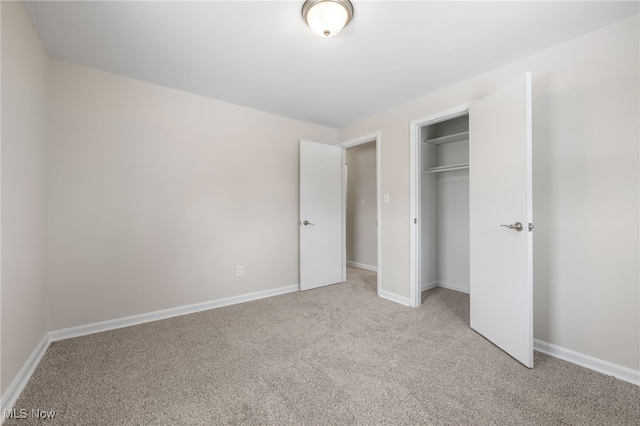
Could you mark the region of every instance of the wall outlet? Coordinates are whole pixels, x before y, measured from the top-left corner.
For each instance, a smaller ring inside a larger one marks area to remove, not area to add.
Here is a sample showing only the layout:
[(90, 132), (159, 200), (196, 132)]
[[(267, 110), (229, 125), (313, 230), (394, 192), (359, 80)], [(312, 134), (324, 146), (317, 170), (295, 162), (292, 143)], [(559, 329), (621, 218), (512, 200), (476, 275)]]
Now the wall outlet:
[(244, 273), (243, 265), (238, 265), (236, 268), (236, 275), (237, 277), (241, 277), (245, 274)]

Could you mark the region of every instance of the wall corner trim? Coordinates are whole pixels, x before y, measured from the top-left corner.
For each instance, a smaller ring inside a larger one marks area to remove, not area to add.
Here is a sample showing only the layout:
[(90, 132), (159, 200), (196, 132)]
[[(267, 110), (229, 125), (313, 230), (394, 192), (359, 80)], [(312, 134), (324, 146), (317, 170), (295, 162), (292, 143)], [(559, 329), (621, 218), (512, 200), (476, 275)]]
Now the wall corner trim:
[(581, 353), (539, 340), (534, 339), (534, 350), (572, 363), (601, 373), (606, 375), (613, 376), (621, 380), (640, 386), (640, 371), (638, 371), (622, 366)]
[(13, 408), (16, 402), (48, 348), (51, 341), (48, 333), (46, 333), (36, 347), (6, 391), (5, 395), (3, 395), (0, 409), (2, 409), (0, 421), (0, 425), (4, 420), (4, 411)]
[(397, 295), (393, 293), (383, 290), (378, 291), (378, 296), (385, 299), (401, 304), (407, 306), (411, 306), (409, 298)]

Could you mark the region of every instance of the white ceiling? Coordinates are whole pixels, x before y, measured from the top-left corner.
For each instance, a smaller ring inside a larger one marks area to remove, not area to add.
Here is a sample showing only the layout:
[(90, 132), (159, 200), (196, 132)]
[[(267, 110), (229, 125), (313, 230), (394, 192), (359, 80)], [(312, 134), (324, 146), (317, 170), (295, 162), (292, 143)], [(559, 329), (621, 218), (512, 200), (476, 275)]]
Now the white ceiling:
[(514, 2), (352, 1), (355, 11), (354, 20), (337, 36), (325, 40), (313, 34), (301, 18), (302, 1), (263, 1), (254, 2), (238, 1), (185, 2), (127, 2), (113, 1), (83, 2), (31, 1), (22, 3), (49, 53), (54, 58), (249, 107), (336, 128), (385, 110), (637, 13), (640, 2), (594, 1)]

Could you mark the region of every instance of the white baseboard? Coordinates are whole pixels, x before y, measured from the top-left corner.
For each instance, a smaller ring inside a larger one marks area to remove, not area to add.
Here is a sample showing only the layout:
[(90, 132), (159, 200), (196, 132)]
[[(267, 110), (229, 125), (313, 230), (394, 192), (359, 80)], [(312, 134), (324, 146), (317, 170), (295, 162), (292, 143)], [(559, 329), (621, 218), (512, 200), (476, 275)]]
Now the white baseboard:
[(377, 272), (377, 267), (348, 260), (346, 262), (347, 265), (356, 267), (362, 269), (368, 270), (370, 271)]
[(49, 333), (51, 341), (56, 341), (135, 325), (169, 318), (221, 307), (275, 296), (297, 291), (299, 290), (299, 285), (292, 285), (283, 287), (236, 296), (183, 306), (131, 316), (84, 325), (53, 331)]
[(464, 287), (459, 285), (448, 283), (443, 282), (439, 282), (438, 285), (439, 287), (447, 289), (465, 293), (470, 295), (470, 291), (468, 287)]
[(638, 371), (587, 355), (546, 342), (534, 339), (534, 350), (587, 368), (607, 375), (613, 376), (621, 380), (640, 386), (640, 371)]
[(421, 286), (421, 291), (429, 290), (438, 286), (438, 282), (434, 281), (435, 282), (422, 283)]
[(469, 294), (470, 292), (468, 288), (453, 284), (435, 281), (435, 282), (422, 283), (421, 287), (421, 291), (423, 291), (437, 287), (439, 287), (464, 293)]
[(4, 396), (2, 397), (0, 417), (0, 424), (2, 424), (4, 420), (4, 411), (12, 408), (26, 385), (50, 344), (49, 334), (47, 332), (43, 337), (23, 366), (13, 381), (9, 386)]
[(410, 301), (410, 299), (405, 297), (394, 294), (384, 290), (379, 290), (378, 292), (378, 296), (397, 303), (408, 306), (411, 306)]

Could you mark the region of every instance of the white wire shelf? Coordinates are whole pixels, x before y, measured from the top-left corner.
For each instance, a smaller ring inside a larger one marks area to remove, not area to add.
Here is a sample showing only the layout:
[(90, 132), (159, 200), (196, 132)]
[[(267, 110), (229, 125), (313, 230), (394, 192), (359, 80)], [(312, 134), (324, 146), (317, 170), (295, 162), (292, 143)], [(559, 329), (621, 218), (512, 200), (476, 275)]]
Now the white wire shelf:
[(469, 138), (469, 131), (464, 131), (466, 132), (462, 132), (426, 140), (425, 143), (433, 145), (440, 145), (459, 141), (468, 140)]
[(423, 170), (423, 173), (436, 173), (449, 171), (458, 170), (469, 169), (469, 163), (464, 163), (460, 164), (450, 165), (430, 168)]

